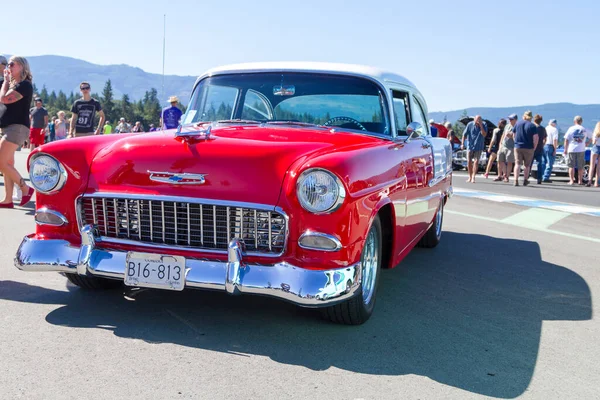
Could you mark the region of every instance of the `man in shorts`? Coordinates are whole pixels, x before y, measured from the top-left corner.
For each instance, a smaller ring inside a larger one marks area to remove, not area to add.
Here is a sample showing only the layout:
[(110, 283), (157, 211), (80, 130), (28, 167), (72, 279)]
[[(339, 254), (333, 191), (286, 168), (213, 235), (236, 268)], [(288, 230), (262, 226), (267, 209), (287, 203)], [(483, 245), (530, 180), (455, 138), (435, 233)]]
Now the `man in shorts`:
[[(83, 97), (75, 101), (71, 109), (72, 114), (69, 137), (81, 137), (99, 134), (104, 124), (105, 116), (100, 103), (95, 99), (91, 97), (91, 85), (87, 82), (82, 82), (80, 85), (80, 90)], [(94, 130), (93, 126), (96, 113), (100, 116), (98, 127)]]
[(32, 150), (39, 146), (43, 145), (45, 140), (45, 130), (48, 125), (48, 114), (47, 110), (43, 107), (43, 103), (41, 98), (37, 97), (34, 99), (35, 105), (30, 111), (30, 122), (31, 120), (29, 140), (30, 144), (30, 149)]
[(531, 122), (533, 116), (531, 111), (526, 111), (523, 116), (523, 119), (516, 124), (514, 128), (515, 138), (515, 157), (516, 161), (514, 171), (514, 186), (519, 186), (519, 176), (521, 166), (524, 166), (524, 176), (523, 185), (527, 186), (529, 183), (528, 179), (534, 155), (534, 151), (537, 146), (539, 140), (537, 127)]
[(578, 181), (579, 185), (583, 185), (583, 176), (585, 161), (585, 157), (586, 143), (591, 137), (585, 128), (581, 125), (583, 121), (581, 116), (576, 116), (574, 119), (574, 125), (569, 128), (565, 135), (564, 149), (565, 148), (564, 154), (567, 159), (567, 164), (569, 168), (569, 176), (570, 180), (568, 184), (573, 186), (575, 179), (575, 169), (578, 169)]
[(462, 143), (461, 148), (465, 148), (464, 144), (465, 138), (467, 141), (467, 166), (469, 178), (466, 182), (475, 183), (475, 177), (477, 173), (481, 155), (485, 145), (485, 137), (487, 134), (487, 128), (480, 115), (476, 115), (473, 121), (470, 121), (467, 125), (463, 134)]

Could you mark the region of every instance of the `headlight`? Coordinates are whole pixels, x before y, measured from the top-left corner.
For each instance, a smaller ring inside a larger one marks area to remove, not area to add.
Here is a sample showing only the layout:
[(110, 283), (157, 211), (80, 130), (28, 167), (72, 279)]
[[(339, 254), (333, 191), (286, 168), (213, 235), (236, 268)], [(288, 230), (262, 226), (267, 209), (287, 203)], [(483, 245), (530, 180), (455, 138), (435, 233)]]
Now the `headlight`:
[(314, 213), (325, 213), (335, 211), (342, 203), (346, 195), (344, 187), (340, 180), (330, 172), (322, 169), (308, 169), (300, 175), (297, 184), (297, 194), (300, 204), (308, 211)]
[(51, 193), (60, 190), (65, 184), (67, 176), (65, 169), (56, 159), (48, 155), (41, 155), (36, 157), (31, 161), (30, 168), (30, 178), (33, 185), (36, 190), (42, 193)]

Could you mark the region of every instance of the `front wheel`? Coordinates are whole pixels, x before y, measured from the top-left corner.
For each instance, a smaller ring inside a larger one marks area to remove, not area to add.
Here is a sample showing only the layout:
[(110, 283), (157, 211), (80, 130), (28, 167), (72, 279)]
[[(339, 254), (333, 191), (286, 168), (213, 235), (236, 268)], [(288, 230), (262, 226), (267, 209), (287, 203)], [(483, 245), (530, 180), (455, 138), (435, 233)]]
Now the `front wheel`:
[(373, 313), (381, 268), (382, 239), (382, 231), (379, 216), (376, 216), (366, 238), (364, 246), (361, 253), (361, 282), (359, 293), (351, 299), (339, 304), (325, 308), (321, 310), (323, 317), (335, 323), (350, 325), (360, 325), (367, 321)]
[(443, 219), (444, 202), (441, 198), (439, 206), (435, 215), (434, 220), (432, 225), (426, 233), (417, 244), (418, 247), (427, 248), (433, 248), (437, 246), (441, 240)]

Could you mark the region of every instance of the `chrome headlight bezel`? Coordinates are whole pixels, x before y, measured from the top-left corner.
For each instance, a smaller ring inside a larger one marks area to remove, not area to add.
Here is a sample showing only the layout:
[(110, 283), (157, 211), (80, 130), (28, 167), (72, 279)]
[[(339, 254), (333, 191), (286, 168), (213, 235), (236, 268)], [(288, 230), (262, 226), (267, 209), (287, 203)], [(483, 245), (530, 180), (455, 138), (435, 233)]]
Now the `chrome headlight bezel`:
[[(346, 191), (344, 186), (340, 179), (333, 173), (323, 168), (310, 168), (301, 173), (296, 184), (296, 195), (300, 204), (305, 210), (314, 214), (328, 214), (333, 212), (340, 208), (343, 203), (346, 196)], [(330, 189), (335, 188), (334, 198), (325, 206), (321, 208), (317, 208), (308, 201), (302, 193), (302, 192), (307, 181), (313, 174), (324, 174), (324, 176), (330, 179)]]
[[(56, 193), (62, 189), (66, 183), (67, 179), (67, 173), (64, 167), (57, 159), (50, 155), (45, 153), (38, 153), (31, 157), (29, 164), (29, 168), (30, 180), (36, 191), (45, 194), (52, 194)], [(42, 187), (37, 184), (34, 174), (34, 170), (35, 164), (40, 162), (43, 160), (49, 162), (46, 166), (51, 168), (56, 171), (56, 177), (51, 185)]]

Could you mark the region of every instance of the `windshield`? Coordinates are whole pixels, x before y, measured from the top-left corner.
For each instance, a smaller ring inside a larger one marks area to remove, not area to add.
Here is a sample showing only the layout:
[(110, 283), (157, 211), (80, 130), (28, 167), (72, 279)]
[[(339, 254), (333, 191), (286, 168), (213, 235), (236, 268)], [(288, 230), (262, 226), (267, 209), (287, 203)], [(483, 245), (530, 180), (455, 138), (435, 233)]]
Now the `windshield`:
[(249, 73), (210, 77), (201, 81), (195, 90), (186, 114), (183, 119), (184, 124), (207, 122), (241, 120), (240, 122), (256, 121), (262, 123), (282, 123), (311, 124), (338, 127), (342, 129), (388, 135), (390, 131), (388, 113), (385, 99), (379, 87), (373, 82), (364, 78), (307, 73)]

